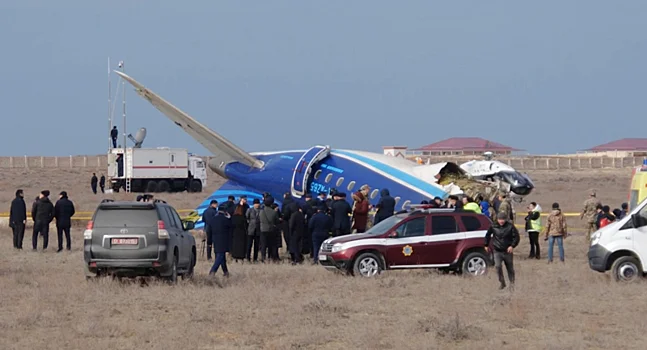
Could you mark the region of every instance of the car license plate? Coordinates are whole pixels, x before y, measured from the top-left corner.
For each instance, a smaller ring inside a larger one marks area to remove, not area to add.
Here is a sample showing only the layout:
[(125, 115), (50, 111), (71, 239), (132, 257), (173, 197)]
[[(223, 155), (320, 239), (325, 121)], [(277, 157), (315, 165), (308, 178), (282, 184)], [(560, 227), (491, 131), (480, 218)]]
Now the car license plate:
[(138, 243), (138, 238), (112, 238), (111, 243), (113, 245), (137, 245)]
[(323, 261), (327, 260), (327, 256), (325, 255), (318, 255), (318, 260)]

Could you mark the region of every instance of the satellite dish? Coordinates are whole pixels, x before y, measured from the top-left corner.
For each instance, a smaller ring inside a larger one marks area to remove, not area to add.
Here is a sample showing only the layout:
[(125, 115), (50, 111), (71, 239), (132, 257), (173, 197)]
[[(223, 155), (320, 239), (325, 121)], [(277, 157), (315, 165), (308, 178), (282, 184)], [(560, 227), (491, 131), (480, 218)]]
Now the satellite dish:
[(141, 147), (146, 136), (146, 128), (142, 127), (137, 132), (134, 138), (131, 133), (130, 135), (129, 133), (128, 138), (135, 144), (132, 148), (141, 148)]

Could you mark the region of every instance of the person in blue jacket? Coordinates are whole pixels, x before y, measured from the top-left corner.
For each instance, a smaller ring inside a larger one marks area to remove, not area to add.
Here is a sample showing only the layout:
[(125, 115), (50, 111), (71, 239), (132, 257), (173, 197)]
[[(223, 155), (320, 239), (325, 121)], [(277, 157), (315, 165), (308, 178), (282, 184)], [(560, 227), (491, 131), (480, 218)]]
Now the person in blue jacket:
[(220, 205), (217, 212), (214, 216), (204, 218), (207, 222), (209, 232), (215, 253), (216, 254), (214, 263), (208, 275), (215, 275), (215, 274), (221, 265), (225, 277), (229, 277), (229, 273), (226, 262), (226, 253), (230, 251), (230, 247), (232, 239), (232, 224), (226, 207)]

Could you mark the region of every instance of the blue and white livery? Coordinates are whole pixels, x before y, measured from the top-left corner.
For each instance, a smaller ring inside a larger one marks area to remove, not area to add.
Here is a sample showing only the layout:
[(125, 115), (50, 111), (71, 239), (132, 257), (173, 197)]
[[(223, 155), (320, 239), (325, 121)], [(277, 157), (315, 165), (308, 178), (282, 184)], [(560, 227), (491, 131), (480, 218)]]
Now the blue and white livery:
[[(269, 192), (280, 206), (284, 193), (290, 192), (297, 201), (303, 201), (306, 193), (330, 192), (331, 187), (345, 192), (357, 191), (365, 183), (372, 189), (369, 196), (371, 204), (377, 205), (380, 189), (387, 188), (396, 200), (396, 210), (405, 209), (410, 204), (415, 204), (438, 197), (444, 198), (453, 193), (462, 193), (458, 187), (452, 184), (445, 186), (438, 184), (439, 175), (447, 173), (467, 174), (456, 164), (451, 162), (422, 165), (403, 159), (376, 153), (352, 150), (333, 149), (324, 145), (316, 145), (308, 149), (273, 152), (247, 153), (220, 135), (211, 130), (124, 73), (117, 71), (115, 72), (135, 87), (137, 93), (156, 107), (172, 121), (214, 154), (208, 165), (214, 172), (228, 180), (198, 206), (197, 211), (200, 216), (211, 200), (225, 201), (230, 194), (236, 197), (246, 195), (248, 199), (261, 198), (264, 192)], [(203, 222), (197, 221), (196, 228), (203, 227)], [(351, 196), (347, 196), (347, 200), (352, 201)]]

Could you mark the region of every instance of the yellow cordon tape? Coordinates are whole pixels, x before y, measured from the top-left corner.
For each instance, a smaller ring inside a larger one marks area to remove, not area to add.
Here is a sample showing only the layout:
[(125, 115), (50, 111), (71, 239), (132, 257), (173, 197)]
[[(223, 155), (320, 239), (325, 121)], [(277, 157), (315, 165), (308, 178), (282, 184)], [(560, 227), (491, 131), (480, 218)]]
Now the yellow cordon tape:
[[(75, 220), (91, 220), (92, 218), (93, 212), (76, 212), (75, 215), (70, 219)], [(180, 213), (190, 213), (196, 211), (193, 209), (180, 209), (182, 210), (177, 210), (179, 214)], [(0, 218), (7, 218), (11, 215), (10, 214), (9, 212), (4, 212), (0, 213)], [(186, 215), (181, 217), (182, 219), (186, 219), (190, 218), (195, 217), (197, 216), (197, 212), (196, 215)], [(27, 215), (28, 221), (31, 221), (31, 212), (27, 212)]]

